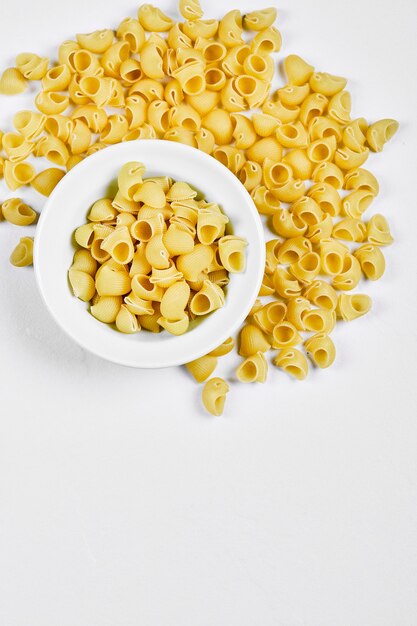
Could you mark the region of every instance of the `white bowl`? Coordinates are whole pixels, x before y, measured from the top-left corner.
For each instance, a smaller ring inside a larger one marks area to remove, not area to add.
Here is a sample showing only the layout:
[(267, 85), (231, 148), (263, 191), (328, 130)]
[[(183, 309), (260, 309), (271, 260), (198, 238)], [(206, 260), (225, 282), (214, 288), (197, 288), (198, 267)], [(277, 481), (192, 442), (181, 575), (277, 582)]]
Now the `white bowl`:
[[(40, 217), (35, 239), (34, 256), (35, 273), (39, 289), (47, 307), (55, 320), (70, 337), (85, 349), (107, 360), (132, 367), (151, 368), (171, 366), (186, 363), (207, 353), (227, 339), (243, 322), (257, 296), (263, 276), (265, 257), (264, 237), (261, 222), (250, 195), (239, 181), (226, 167), (202, 151), (177, 143), (159, 140), (139, 140), (115, 145), (93, 154), (71, 170), (57, 186), (49, 198)], [(158, 334), (142, 331), (134, 335), (125, 335), (98, 321), (89, 313), (86, 305), (71, 294), (67, 275), (73, 256), (72, 234), (77, 227), (85, 222), (88, 209), (94, 201), (107, 195), (110, 183), (115, 181), (120, 167), (128, 161), (140, 161), (146, 165), (146, 175), (167, 175), (176, 180), (185, 180), (203, 192), (209, 200), (219, 203), (231, 221), (234, 233), (247, 239), (247, 265), (244, 273), (231, 275), (227, 290), (225, 306), (213, 313), (183, 335), (174, 336), (165, 331)]]

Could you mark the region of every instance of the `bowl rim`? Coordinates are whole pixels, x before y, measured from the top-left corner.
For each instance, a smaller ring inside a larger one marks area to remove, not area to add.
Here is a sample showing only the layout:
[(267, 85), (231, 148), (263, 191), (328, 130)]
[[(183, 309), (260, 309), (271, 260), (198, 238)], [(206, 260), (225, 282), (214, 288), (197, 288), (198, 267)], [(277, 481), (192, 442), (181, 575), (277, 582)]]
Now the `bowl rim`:
[[(196, 148), (181, 143), (158, 139), (142, 139), (110, 145), (91, 155), (79, 163), (66, 173), (47, 199), (39, 218), (34, 243), (34, 267), (36, 282), (43, 301), (47, 309), (59, 327), (76, 343), (84, 349), (93, 354), (108, 361), (121, 365), (137, 368), (150, 369), (169, 367), (184, 364), (184, 360), (171, 358), (156, 362), (138, 364), (122, 358), (106, 354), (94, 344), (87, 344), (70, 329), (57, 313), (52, 302), (47, 295), (40, 266), (40, 260), (43, 254), (41, 248), (45, 226), (48, 221), (48, 217), (54, 207), (56, 197), (61, 193), (63, 188), (71, 189), (73, 182), (85, 167), (92, 167), (95, 163), (99, 164), (101, 160), (111, 160), (113, 154), (117, 151), (122, 152), (125, 145), (131, 148), (136, 144), (140, 145), (140, 150), (142, 154), (150, 144), (158, 144), (161, 150), (174, 150), (179, 155), (192, 153), (192, 158), (200, 160), (202, 164), (209, 163), (211, 167), (217, 168), (221, 176), (234, 186), (241, 196), (246, 199), (246, 209), (250, 211), (254, 224), (254, 233), (258, 241), (260, 253), (258, 260), (257, 280), (253, 282), (252, 289), (248, 294), (246, 306), (240, 308), (233, 323), (228, 325), (225, 331), (218, 327), (218, 335), (204, 345), (204, 352), (197, 346), (193, 353), (187, 356), (186, 363), (205, 355), (225, 341), (244, 321), (257, 297), (263, 279), (265, 260), (265, 237), (262, 223), (258, 212), (252, 198), (244, 186), (239, 180), (226, 166), (210, 155)], [(137, 160), (146, 162), (146, 156), (139, 155)], [(117, 176), (117, 168), (114, 175)]]

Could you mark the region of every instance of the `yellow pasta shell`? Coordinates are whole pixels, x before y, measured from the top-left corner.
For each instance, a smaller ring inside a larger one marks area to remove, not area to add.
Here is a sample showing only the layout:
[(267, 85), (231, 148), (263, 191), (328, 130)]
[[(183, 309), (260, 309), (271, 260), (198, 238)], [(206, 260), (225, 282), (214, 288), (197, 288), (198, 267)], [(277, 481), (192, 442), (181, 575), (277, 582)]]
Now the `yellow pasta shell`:
[(14, 95), (19, 94), (25, 91), (27, 87), (27, 83), (23, 75), (18, 69), (14, 68), (7, 68), (2, 74), (0, 78), (0, 93), (6, 95)]
[(270, 349), (271, 345), (270, 344), (259, 327), (253, 324), (246, 324), (240, 332), (239, 339), (239, 354), (244, 357), (247, 357), (255, 354), (258, 352), (265, 352)]
[(83, 301), (90, 301), (93, 297), (96, 291), (94, 279), (91, 275), (86, 272), (76, 269), (72, 268), (68, 271), (68, 276), (73, 292), (75, 296)]
[(236, 370), (236, 376), (239, 381), (245, 383), (259, 382), (264, 383), (266, 380), (268, 368), (265, 357), (262, 352), (259, 352), (254, 355), (248, 357), (240, 364)]
[(229, 390), (228, 384), (222, 379), (218, 377), (216, 377), (207, 381), (204, 386), (202, 394), (202, 401), (207, 411), (213, 415), (218, 416), (222, 415), (224, 407), (226, 396)]
[(1, 204), (1, 212), (6, 220), (13, 224), (20, 226), (26, 226), (31, 224), (36, 220), (38, 216), (36, 212), (19, 198), (10, 198)]
[(90, 311), (93, 316), (100, 321), (109, 324), (114, 323), (119, 312), (123, 302), (122, 296), (101, 296), (95, 304), (90, 307)]
[(334, 362), (336, 354), (334, 343), (328, 335), (324, 333), (318, 333), (304, 342), (304, 344), (307, 354), (316, 366), (323, 368), (327, 368)]
[(299, 380), (304, 380), (308, 373), (308, 362), (304, 354), (295, 348), (283, 348), (273, 360), (274, 365), (282, 369), (287, 373)]
[(22, 267), (32, 265), (33, 261), (33, 238), (29, 237), (22, 237), (19, 243), (13, 251), (10, 257), (10, 263), (17, 267)]

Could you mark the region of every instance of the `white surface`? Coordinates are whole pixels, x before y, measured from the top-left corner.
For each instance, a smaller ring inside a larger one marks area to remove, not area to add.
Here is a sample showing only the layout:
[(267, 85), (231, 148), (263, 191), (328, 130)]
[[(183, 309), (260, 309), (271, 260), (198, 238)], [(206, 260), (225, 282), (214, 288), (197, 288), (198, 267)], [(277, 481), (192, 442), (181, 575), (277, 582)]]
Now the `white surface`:
[[(336, 330), (337, 362), (330, 371), (312, 373), (305, 383), (297, 383), (274, 371), (266, 385), (232, 387), (223, 419), (204, 417), (199, 405), (200, 390), (181, 369), (141, 372), (112, 365), (82, 352), (52, 322), (37, 293), (33, 272), (10, 268), (6, 259), (20, 234), (16, 228), (0, 223), (0, 399), (0, 623), (5, 626), (399, 626), (417, 626), (417, 470), (416, 193), (416, 3), (412, 0), (397, 1), (283, 0), (279, 5), (285, 53), (300, 52), (319, 68), (350, 77), (355, 113), (373, 119), (392, 115), (400, 120), (402, 129), (383, 153), (370, 159), (369, 167), (378, 175), (382, 190), (373, 210), (387, 214), (397, 243), (386, 251), (387, 271), (382, 281), (365, 287), (375, 300), (371, 315)], [(111, 25), (134, 10), (134, 3), (73, 0), (69, 3), (24, 0), (0, 4), (1, 65), (10, 64), (15, 53), (28, 49), (44, 54), (75, 32)], [(1, 128), (6, 127), (17, 100), (1, 102)], [(210, 17), (233, 7), (232, 1), (211, 0)], [(242, 11), (262, 4), (254, 0), (241, 3)], [(228, 372), (235, 362), (231, 356), (219, 371)]]
[[(238, 329), (248, 314), (258, 293), (262, 281), (265, 258), (264, 235), (260, 218), (252, 199), (236, 177), (219, 162), (203, 152), (175, 142), (155, 140), (141, 140), (122, 143), (100, 151), (81, 163), (64, 177), (51, 195), (39, 221), (34, 250), (35, 275), (43, 298), (55, 320), (69, 336), (85, 349), (112, 362), (133, 367), (152, 368), (180, 365), (200, 357), (214, 349)], [(159, 334), (143, 332), (128, 336), (116, 331), (109, 325), (100, 323), (86, 312), (86, 305), (74, 297), (69, 289), (67, 277), (74, 253), (71, 236), (77, 227), (85, 223), (87, 210), (98, 199), (106, 196), (110, 183), (116, 183), (119, 170), (123, 165), (133, 161), (143, 162), (146, 167), (145, 176), (168, 175), (174, 180), (185, 180), (201, 192), (208, 201), (219, 203), (227, 214), (234, 234), (245, 238), (249, 246), (245, 249), (246, 267), (243, 273), (231, 274), (224, 306), (190, 327), (186, 334), (175, 336), (165, 332)]]

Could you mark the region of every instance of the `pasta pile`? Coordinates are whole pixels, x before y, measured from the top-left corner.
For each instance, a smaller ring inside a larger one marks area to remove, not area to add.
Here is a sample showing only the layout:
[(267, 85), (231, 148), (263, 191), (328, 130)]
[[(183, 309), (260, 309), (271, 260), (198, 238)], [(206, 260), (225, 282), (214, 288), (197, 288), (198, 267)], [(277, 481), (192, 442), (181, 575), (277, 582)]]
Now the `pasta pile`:
[[(353, 118), (346, 78), (319, 71), (299, 56), (291, 54), (283, 60), (288, 83), (273, 92), (271, 85), (276, 71), (272, 54), (281, 50), (281, 35), (274, 25), (277, 10), (269, 8), (242, 15), (238, 9), (228, 12), (221, 20), (205, 19), (198, 0), (180, 0), (179, 6), (183, 21), (175, 22), (152, 4), (140, 5), (137, 18), (125, 18), (115, 31), (107, 29), (79, 35), (59, 47), (57, 64), (30, 52), (17, 55), (15, 67), (6, 69), (0, 80), (0, 93), (11, 94), (23, 92), (29, 81), (41, 81), (41, 89), (35, 99), (36, 111), (18, 111), (14, 118), (15, 131), (1, 134), (0, 174), (12, 191), (28, 184), (47, 197), (66, 172), (94, 152), (117, 142), (143, 138), (160, 138), (185, 143), (212, 155), (231, 170), (245, 186), (275, 237), (266, 243), (267, 259), (260, 296), (268, 301), (257, 300), (240, 335), (239, 352), (243, 359), (235, 374), (241, 382), (264, 382), (268, 369), (265, 353), (270, 349), (278, 350), (272, 363), (299, 380), (308, 374), (308, 356), (316, 367), (328, 367), (335, 359), (335, 347), (329, 335), (338, 319), (346, 321), (362, 316), (372, 307), (369, 296), (350, 292), (364, 279), (377, 280), (384, 273), (385, 262), (381, 247), (392, 242), (389, 225), (383, 216), (375, 213), (367, 222), (362, 218), (380, 190), (376, 178), (364, 166), (370, 152), (380, 152), (397, 130), (398, 122), (388, 118), (369, 124), (363, 117)], [(213, 353), (187, 366), (196, 379), (204, 383), (203, 402), (211, 413), (221, 413), (229, 386), (219, 379), (208, 380), (220, 356), (233, 348), (232, 340)], [(31, 244), (24, 237), (11, 257), (12, 262), (22, 266), (31, 262)], [(52, 166), (36, 173), (31, 157), (45, 157)]]
[(116, 328), (123, 333), (135, 333), (143, 328), (152, 332), (159, 332), (164, 329), (174, 335), (184, 334), (189, 328), (190, 320), (199, 319), (222, 307), (225, 301), (224, 289), (229, 281), (229, 273), (239, 273), (245, 270), (244, 250), (247, 243), (243, 238), (225, 234), (228, 219), (216, 203), (206, 201), (185, 181), (173, 181), (167, 176), (142, 178), (146, 168), (142, 163), (130, 162), (121, 167), (118, 177), (118, 189), (114, 198), (101, 198), (92, 205), (88, 215), (88, 222), (75, 230), (74, 237), (78, 247), (68, 276), (74, 295), (85, 302), (90, 302), (90, 312), (99, 321), (109, 324), (115, 323)]

